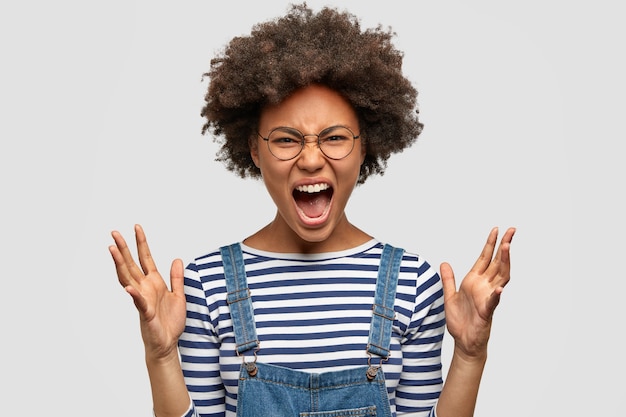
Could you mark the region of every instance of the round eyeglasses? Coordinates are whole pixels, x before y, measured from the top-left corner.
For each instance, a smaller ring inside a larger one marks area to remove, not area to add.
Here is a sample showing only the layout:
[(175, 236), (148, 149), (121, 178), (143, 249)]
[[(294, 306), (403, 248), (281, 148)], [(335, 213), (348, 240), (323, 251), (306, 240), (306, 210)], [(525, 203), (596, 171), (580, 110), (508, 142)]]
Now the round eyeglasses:
[(287, 127), (278, 127), (271, 130), (267, 137), (263, 137), (259, 132), (258, 135), (267, 142), (270, 153), (278, 159), (283, 161), (290, 160), (297, 157), (302, 151), (307, 142), (305, 136), (313, 136), (317, 137), (317, 144), (324, 155), (329, 158), (335, 160), (339, 160), (348, 156), (353, 151), (355, 139), (359, 139), (360, 135), (355, 135), (348, 127), (338, 125), (326, 128), (318, 134), (304, 134), (295, 128)]

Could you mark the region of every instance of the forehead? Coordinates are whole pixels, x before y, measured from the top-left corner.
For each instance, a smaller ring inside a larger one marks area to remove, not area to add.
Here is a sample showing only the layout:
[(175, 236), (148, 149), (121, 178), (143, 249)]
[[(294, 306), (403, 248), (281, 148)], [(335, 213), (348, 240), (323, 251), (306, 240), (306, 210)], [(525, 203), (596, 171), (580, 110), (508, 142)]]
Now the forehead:
[(272, 129), (279, 126), (289, 126), (305, 132), (316, 132), (333, 125), (344, 125), (354, 129), (358, 128), (356, 113), (350, 103), (339, 93), (327, 87), (319, 85), (312, 85), (297, 90), (280, 103), (266, 106), (261, 112), (260, 123), (260, 129)]

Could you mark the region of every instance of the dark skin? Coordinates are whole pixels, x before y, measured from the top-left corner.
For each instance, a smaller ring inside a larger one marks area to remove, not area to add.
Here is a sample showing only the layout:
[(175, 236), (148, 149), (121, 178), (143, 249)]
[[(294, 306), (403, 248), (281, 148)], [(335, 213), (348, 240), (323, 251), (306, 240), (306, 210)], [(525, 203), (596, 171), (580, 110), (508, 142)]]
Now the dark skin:
[[(510, 245), (516, 228), (507, 229), (497, 247), (498, 228), (493, 228), (480, 255), (458, 289), (452, 267), (447, 263), (441, 263), (440, 272), (443, 283), (445, 307), (448, 331), (455, 341), (454, 356), (438, 404), (438, 416), (472, 416), (476, 401), (478, 388), (487, 355), (487, 346), (491, 330), (492, 318), (504, 288), (510, 280)], [(119, 282), (131, 296), (139, 312), (141, 330), (154, 400), (154, 409), (159, 417), (180, 416), (188, 407), (189, 399), (177, 354), (177, 341), (184, 328), (186, 311), (183, 287), (183, 262), (175, 258), (170, 269), (170, 290), (156, 268), (143, 229), (137, 224), (135, 230), (139, 265), (134, 261), (132, 253), (121, 234), (117, 231), (111, 232), (115, 243), (109, 249), (115, 263)]]
[[(277, 207), (276, 217), (269, 225), (251, 236), (245, 243), (267, 251), (298, 253), (308, 251), (316, 253), (331, 252), (354, 247), (369, 237), (350, 223), (345, 215), (344, 209), (356, 183), (364, 151), (352, 153), (342, 160), (332, 160), (324, 156), (317, 145), (310, 144), (292, 161), (277, 160), (264, 146), (250, 147), (251, 155), (263, 173), (264, 182)], [(480, 255), (458, 288), (452, 268), (448, 263), (441, 264), (440, 271), (443, 287), (447, 327), (455, 343), (453, 358), (437, 406), (437, 416), (442, 417), (469, 417), (473, 415), (479, 386), (487, 356), (487, 347), (492, 325), (492, 318), (504, 288), (510, 280), (510, 245), (516, 229), (510, 228), (504, 233), (498, 246), (498, 228), (493, 228), (490, 233)], [(109, 247), (116, 269), (119, 282), (131, 296), (139, 312), (142, 336), (145, 345), (146, 363), (151, 383), (155, 412), (159, 417), (180, 416), (187, 410), (190, 401), (178, 357), (177, 342), (185, 327), (186, 307), (183, 285), (183, 262), (176, 258), (170, 269), (170, 291), (157, 269), (142, 228), (135, 226), (139, 266), (119, 231), (111, 233), (116, 244)], [(260, 129), (266, 131), (277, 125), (292, 126), (305, 132), (319, 132), (325, 127), (339, 124), (348, 125), (357, 130), (357, 119), (354, 111), (347, 101), (331, 89), (323, 86), (309, 86), (298, 91), (278, 105), (268, 106), (261, 114)], [(291, 192), (301, 184), (329, 184), (335, 190), (323, 214), (318, 217), (308, 217), (297, 206)]]
[(444, 302), (446, 309), (446, 315), (447, 329), (454, 339), (460, 341), (459, 345), (463, 347), (464, 353), (469, 357), (480, 355), (485, 350), (490, 333), (493, 314), (499, 302), (504, 288), (510, 280), (510, 245), (515, 232), (515, 228), (509, 228), (503, 236), (500, 246), (496, 251), (498, 228), (493, 228), (490, 233), (487, 241), (481, 253), (468, 274), (464, 278), (458, 291), (456, 289), (456, 282), (452, 268), (448, 263), (441, 263), (440, 272), (444, 288)]

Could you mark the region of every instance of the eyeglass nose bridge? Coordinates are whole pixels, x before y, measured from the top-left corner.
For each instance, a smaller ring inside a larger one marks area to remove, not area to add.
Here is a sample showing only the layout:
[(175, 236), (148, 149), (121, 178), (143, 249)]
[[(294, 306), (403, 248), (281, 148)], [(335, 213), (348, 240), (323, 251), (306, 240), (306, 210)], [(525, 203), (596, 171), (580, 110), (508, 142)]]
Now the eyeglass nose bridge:
[[(297, 154), (290, 159), (300, 158), (307, 144), (312, 146), (318, 149), (321, 154), (325, 157), (327, 157), (326, 153), (322, 149), (320, 139), (320, 134), (314, 134), (312, 133), (308, 134), (304, 134), (300, 133), (301, 139), (302, 137), (300, 144), (300, 148)], [(307, 140), (306, 137), (308, 136), (312, 136), (316, 138), (315, 140)]]
[[(302, 155), (304, 149), (307, 144), (311, 144), (315, 145), (321, 154), (325, 157), (336, 160), (345, 158), (347, 156), (351, 153), (354, 146), (354, 141), (360, 137), (360, 135), (354, 135), (350, 130), (346, 128), (352, 136), (353, 141), (351, 150), (346, 155), (341, 158), (335, 158), (331, 157), (322, 149), (321, 134), (324, 133), (323, 131), (318, 134), (311, 133), (307, 134), (302, 134), (300, 131), (301, 141), (301, 145), (300, 149), (297, 155), (290, 159), (296, 158)], [(310, 136), (316, 137), (316, 140), (311, 140), (307, 141), (305, 137)]]
[[(321, 150), (320, 134), (314, 134), (310, 133), (312, 134), (301, 134), (302, 138), (301, 145), (301, 150), (304, 149), (305, 145), (310, 144), (315, 144)], [(315, 140), (306, 140), (307, 135), (308, 136), (312, 136), (316, 138)]]

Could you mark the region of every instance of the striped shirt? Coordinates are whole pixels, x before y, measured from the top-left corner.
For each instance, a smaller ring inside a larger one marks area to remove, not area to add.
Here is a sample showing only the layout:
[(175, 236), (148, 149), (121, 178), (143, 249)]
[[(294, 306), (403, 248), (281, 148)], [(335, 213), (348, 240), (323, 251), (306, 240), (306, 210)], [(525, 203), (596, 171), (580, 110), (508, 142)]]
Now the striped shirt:
[[(279, 365), (302, 371), (318, 373), (368, 365), (366, 350), (378, 269), (383, 244), (374, 239), (362, 245), (345, 251), (319, 254), (283, 254), (260, 251), (241, 244), (253, 306), (260, 349), (257, 354), (258, 362)], [(431, 416), (442, 387), (441, 349), (445, 327), (442, 285), (436, 270), (417, 255), (405, 253), (402, 260), (395, 302), (396, 317), (392, 326), (391, 356), (383, 365), (393, 415)], [(179, 342), (182, 369), (192, 402), (188, 415), (211, 417), (236, 415), (238, 377), (242, 359), (236, 355), (233, 329), (226, 298), (226, 289), (220, 252), (216, 250), (195, 260), (187, 266), (185, 273), (185, 290), (187, 301), (187, 323)], [(246, 360), (252, 360), (252, 353), (246, 352)]]

